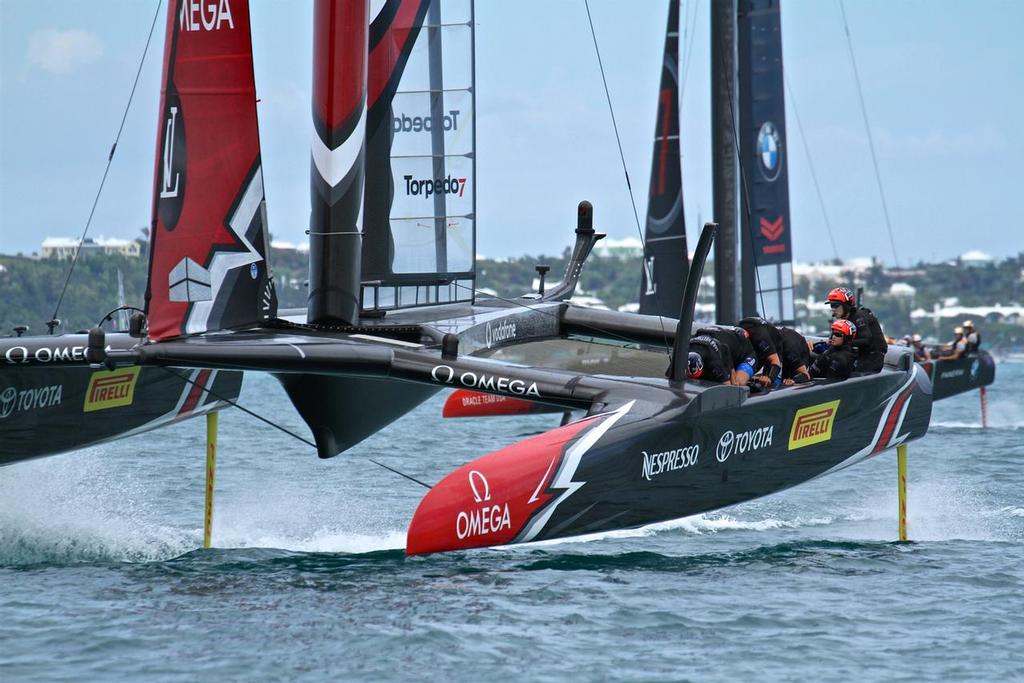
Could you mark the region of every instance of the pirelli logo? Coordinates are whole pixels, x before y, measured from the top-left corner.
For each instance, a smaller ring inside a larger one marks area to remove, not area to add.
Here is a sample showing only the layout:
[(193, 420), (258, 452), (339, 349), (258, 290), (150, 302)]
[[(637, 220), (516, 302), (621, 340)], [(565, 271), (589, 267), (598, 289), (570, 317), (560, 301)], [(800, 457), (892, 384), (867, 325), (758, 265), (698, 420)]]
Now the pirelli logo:
[(788, 451), (831, 440), (833, 423), (841, 400), (837, 400), (804, 408), (797, 411), (792, 424), (788, 445)]
[(135, 385), (141, 368), (137, 367), (108, 371), (98, 371), (93, 373), (88, 384), (84, 405), (83, 412), (89, 412), (131, 405), (133, 402)]

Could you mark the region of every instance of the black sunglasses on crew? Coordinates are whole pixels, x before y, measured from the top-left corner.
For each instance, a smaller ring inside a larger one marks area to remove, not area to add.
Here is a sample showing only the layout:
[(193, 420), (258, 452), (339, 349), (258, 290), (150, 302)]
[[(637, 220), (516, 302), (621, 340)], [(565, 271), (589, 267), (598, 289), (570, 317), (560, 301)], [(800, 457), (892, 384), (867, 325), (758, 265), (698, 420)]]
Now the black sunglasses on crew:
[(836, 302), (832, 301), (834, 302), (829, 302), (830, 307), (835, 308), (840, 307), (842, 304), (840, 302)]

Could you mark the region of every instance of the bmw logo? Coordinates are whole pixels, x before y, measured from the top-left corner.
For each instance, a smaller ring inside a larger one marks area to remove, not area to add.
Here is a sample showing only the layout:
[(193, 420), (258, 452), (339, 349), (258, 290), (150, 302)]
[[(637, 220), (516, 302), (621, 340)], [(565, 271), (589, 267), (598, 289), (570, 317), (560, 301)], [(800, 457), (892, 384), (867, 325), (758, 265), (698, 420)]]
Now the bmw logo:
[(757, 139), (757, 152), (760, 163), (761, 173), (766, 180), (773, 181), (778, 177), (782, 164), (781, 155), (782, 151), (779, 131), (772, 122), (766, 121), (760, 128)]

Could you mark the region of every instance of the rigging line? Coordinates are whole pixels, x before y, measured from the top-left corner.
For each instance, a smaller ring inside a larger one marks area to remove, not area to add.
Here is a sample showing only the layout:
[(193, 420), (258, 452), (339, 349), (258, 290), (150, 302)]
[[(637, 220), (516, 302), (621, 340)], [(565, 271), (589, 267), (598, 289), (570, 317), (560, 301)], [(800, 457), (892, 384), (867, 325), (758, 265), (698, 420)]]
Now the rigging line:
[[(468, 290), (483, 296), (496, 299), (538, 313), (546, 315), (560, 321), (562, 319), (558, 315), (549, 311), (539, 308), (535, 308), (521, 302), (511, 299), (506, 298), (468, 286), (456, 283), (456, 287)], [(629, 343), (638, 343), (636, 340), (595, 326), (584, 323), (577, 322), (573, 325), (595, 331), (602, 336), (614, 338)], [(670, 354), (672, 349), (668, 344), (666, 336), (666, 354)], [(664, 316), (658, 316), (661, 320), (662, 331), (664, 332)], [(564, 301), (560, 302), (550, 302), (553, 303), (568, 303)]]
[(826, 209), (822, 194), (809, 149), (809, 145), (801, 121), (795, 99), (793, 95), (789, 80), (784, 77), (784, 81), (787, 92), (789, 96), (789, 100), (792, 105), (802, 142), (808, 162), (812, 179), (816, 190), (817, 196), (827, 230), (834, 252), (836, 261), (840, 261), (840, 257)]
[(432, 486), (389, 466), (368, 457), (366, 459), (370, 462), (392, 472), (424, 487), (428, 489), (428, 490), (433, 488)]
[[(318, 448), (315, 443), (262, 416), (234, 401), (216, 392), (211, 388), (204, 387), (188, 377), (181, 375), (172, 369), (164, 366), (157, 366), (172, 375), (208, 393), (215, 398), (280, 431), (314, 448)], [(431, 486), (384, 464), (367, 457), (368, 461), (425, 487), (430, 490)]]
[(871, 157), (879, 192), (890, 243), (894, 258), (894, 263), (898, 268), (899, 263), (890, 216), (880, 174), (879, 166), (862, 88), (861, 82), (852, 44), (852, 40), (846, 16), (843, 0), (839, 0), (839, 4), (848, 48), (856, 83), (859, 100), (867, 135)]
[[(587, 16), (604, 88), (620, 157), (634, 216), (636, 228), (639, 235), (644, 254), (644, 266), (646, 269), (646, 242), (639, 222), (638, 213), (625, 160), (613, 107), (598, 44), (589, 6), (589, 0), (584, 0)], [(666, 347), (669, 347), (667, 334), (661, 315), (659, 321)], [(656, 289), (654, 293), (659, 310), (661, 294)]]
[[(689, 4), (693, 8), (691, 16), (683, 17), (688, 21), (684, 30), (684, 38), (687, 42), (680, 88), (680, 102), (684, 98), (689, 68), (692, 61), (692, 53), (695, 42), (692, 38), (700, 5), (696, 0), (694, 0)], [(689, 7), (687, 13), (689, 15)]]
[[(750, 243), (752, 263), (758, 297), (762, 313), (766, 310), (759, 272), (753, 252), (753, 235), (752, 212), (750, 206), (749, 190), (744, 170), (743, 157), (738, 132), (738, 116), (734, 102), (732, 86), (734, 81), (730, 72), (730, 83), (726, 90), (728, 97), (731, 128), (739, 169), (739, 175), (743, 210), (746, 214), (748, 238)], [(719, 39), (719, 50), (722, 72), (727, 73), (725, 58), (725, 50), (724, 41)]]
[[(148, 37), (137, 70), (131, 91), (114, 141), (109, 153), (106, 165), (81, 237), (74, 254), (60, 295), (50, 322), (56, 319), (75, 267), (104, 187), (119, 140), (124, 128), (127, 116), (136, 91), (141, 73), (159, 15), (163, 0), (158, 0)], [(52, 335), (56, 325), (50, 325), (50, 331)]]
[(308, 445), (317, 448), (315, 443), (262, 416), (232, 400), (216, 392), (211, 388), (204, 387), (188, 377), (180, 374), (171, 368), (162, 366), (157, 366), (174, 376), (208, 393), (218, 400), (222, 401), (235, 408), (278, 430), (283, 432)]

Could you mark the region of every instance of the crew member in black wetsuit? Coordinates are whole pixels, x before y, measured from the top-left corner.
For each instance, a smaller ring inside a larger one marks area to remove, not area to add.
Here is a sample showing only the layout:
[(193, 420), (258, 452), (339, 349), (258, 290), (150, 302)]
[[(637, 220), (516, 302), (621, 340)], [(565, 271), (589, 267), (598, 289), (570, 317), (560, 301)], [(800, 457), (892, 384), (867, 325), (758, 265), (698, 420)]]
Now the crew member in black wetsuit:
[(846, 320), (855, 324), (856, 336), (852, 344), (857, 359), (856, 372), (880, 372), (888, 346), (879, 323), (871, 311), (864, 307), (857, 307), (854, 294), (849, 288), (840, 287), (829, 291), (826, 303), (832, 307), (832, 316), (838, 320)]
[(962, 323), (964, 338), (966, 342), (965, 349), (967, 353), (975, 352), (979, 349), (981, 341), (980, 333), (976, 330), (971, 320), (966, 320)]
[(806, 339), (795, 330), (784, 327), (777, 327), (770, 322), (756, 316), (750, 316), (739, 321), (739, 326), (748, 332), (758, 363), (756, 370), (760, 373), (753, 378), (766, 386), (776, 387), (809, 381), (810, 355)]
[(811, 357), (806, 338), (795, 330), (784, 327), (779, 329), (782, 339), (781, 356), (783, 364), (782, 369), (783, 384), (788, 386), (793, 384), (806, 382), (810, 380), (810, 373)]
[(696, 379), (745, 386), (753, 374), (756, 358), (747, 333), (741, 328), (721, 327), (699, 329), (696, 335), (690, 339), (690, 350), (688, 358), (688, 374), (691, 379)]
[(780, 354), (782, 343), (782, 337), (779, 329), (765, 319), (755, 316), (750, 316), (739, 321), (738, 325), (748, 333), (750, 343), (754, 351), (757, 362), (754, 370), (761, 373), (753, 378), (761, 384), (776, 387), (781, 385), (782, 379), (783, 364)]
[(835, 320), (831, 326), (831, 333), (826, 350), (817, 356), (810, 368), (810, 375), (815, 378), (836, 379), (843, 380), (848, 378), (853, 373), (857, 359), (856, 354), (852, 348), (858, 331), (854, 323), (847, 320)]

